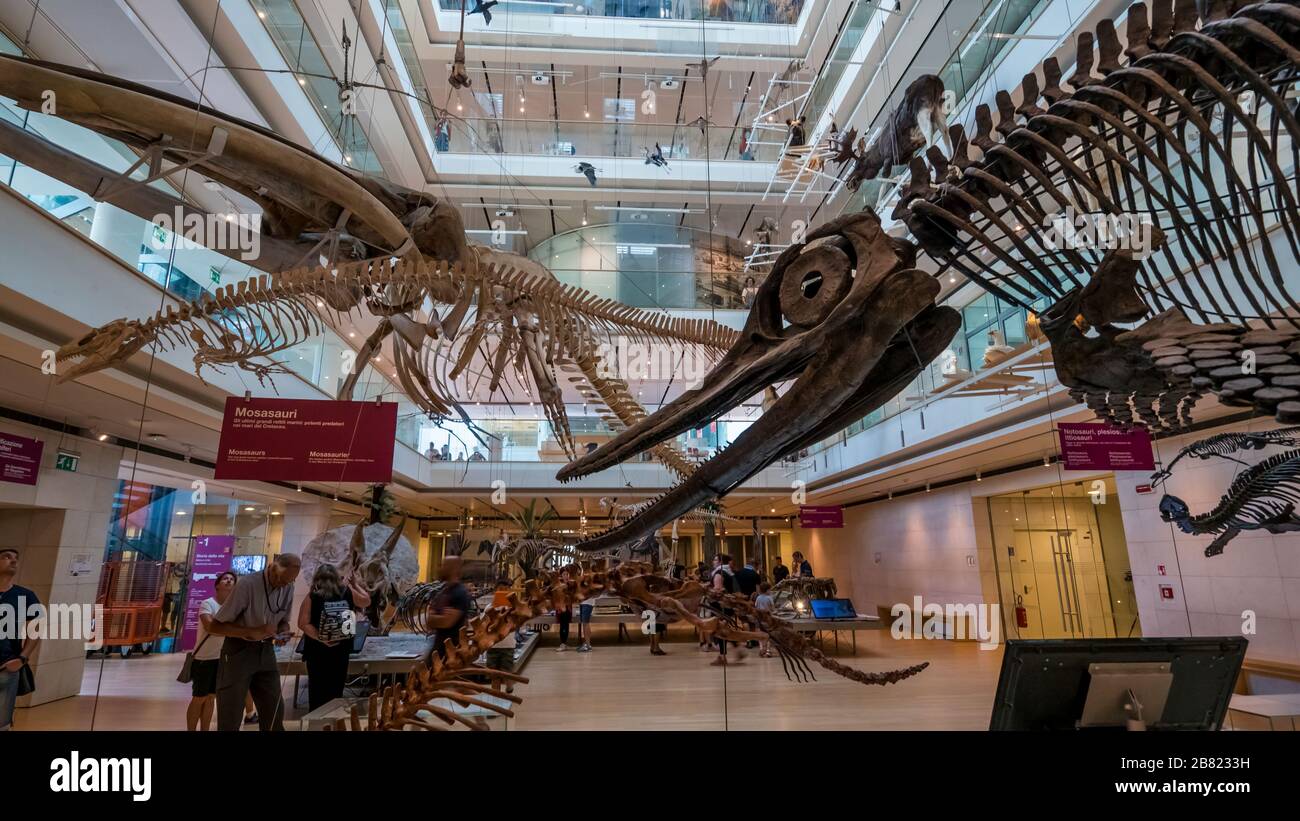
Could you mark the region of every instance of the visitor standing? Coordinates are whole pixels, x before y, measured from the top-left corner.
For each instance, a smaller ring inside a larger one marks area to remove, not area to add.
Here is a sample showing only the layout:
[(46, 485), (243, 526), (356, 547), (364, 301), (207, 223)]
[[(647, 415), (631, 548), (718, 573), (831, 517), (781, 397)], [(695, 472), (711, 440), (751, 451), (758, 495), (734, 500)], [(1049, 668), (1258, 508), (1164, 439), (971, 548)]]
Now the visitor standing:
[(333, 700), (342, 697), (355, 633), (355, 611), (370, 605), (370, 595), (352, 580), (344, 585), (336, 566), (323, 562), (313, 575), (309, 594), (300, 605), (297, 623), (304, 636), (303, 659), (308, 675), (308, 694), (309, 710), (314, 711)]
[[(30, 675), (30, 660), (39, 644), (39, 639), (28, 637), (0, 638), (0, 731), (7, 731), (11, 729), (17, 696), (26, 694), (20, 686), (24, 678)], [(42, 603), (33, 591), (13, 583), (19, 568), (19, 551), (14, 548), (2, 548), (0, 552), (0, 605), (6, 612), (31, 614), (33, 608)]]
[[(737, 592), (736, 581), (731, 569), (731, 557), (726, 554), (718, 554), (715, 558), (715, 565), (710, 580), (710, 587), (716, 594), (733, 594)], [(715, 637), (719, 652), (717, 657), (711, 664), (715, 666), (724, 666), (728, 663), (727, 656), (727, 641), (720, 637)], [(730, 608), (722, 607), (723, 616), (730, 616), (734, 613)], [(743, 659), (743, 651), (738, 654), (738, 659)]]
[(293, 597), (293, 584), (301, 569), (301, 558), (295, 554), (281, 553), (261, 572), (240, 577), (229, 599), (223, 604), (208, 628), (210, 634), (223, 637), (217, 684), (217, 731), (235, 731), (239, 729), (247, 696), (251, 695), (259, 716), (259, 730), (264, 731), (283, 731), (284, 707), (275, 647), (284, 645), (290, 638), (290, 615)]
[(224, 638), (213, 635), (208, 631), (221, 606), (228, 600), (236, 585), (239, 576), (229, 570), (217, 575), (213, 596), (206, 599), (200, 605), (197, 638), (191, 665), (191, 683), (192, 697), (186, 712), (187, 731), (209, 731), (215, 707), (220, 656)]
[[(757, 595), (754, 600), (754, 606), (757, 611), (770, 614), (775, 610), (774, 598), (770, 595), (771, 585), (765, 581), (759, 584)], [(764, 638), (761, 643), (760, 656), (765, 658), (773, 656), (770, 647), (770, 638)]]
[(590, 652), (592, 648), (591, 641), (592, 617), (594, 613), (594, 597), (579, 603), (579, 647), (577, 648), (579, 652)]
[[(563, 652), (570, 649), (567, 644), (572, 618), (571, 607), (567, 605), (556, 608), (555, 613), (560, 643), (556, 652)], [(562, 570), (559, 581), (567, 585), (570, 578), (568, 570)]]
[(813, 569), (808, 561), (806, 560), (801, 552), (797, 551), (793, 553), (792, 562), (798, 576), (808, 578), (814, 577)]
[(778, 555), (775, 560), (772, 570), (773, 585), (779, 584), (788, 576), (790, 571), (782, 562), (782, 558)]
[(449, 640), (452, 645), (458, 646), (460, 628), (466, 623), (471, 604), (471, 596), (465, 585), (461, 583), (462, 558), (458, 556), (445, 557), (439, 569), (439, 577), (444, 586), (436, 598), (432, 607), (432, 613), (427, 620), (430, 625), (435, 628), (434, 641), (434, 651), (445, 660), (447, 651), (446, 644)]

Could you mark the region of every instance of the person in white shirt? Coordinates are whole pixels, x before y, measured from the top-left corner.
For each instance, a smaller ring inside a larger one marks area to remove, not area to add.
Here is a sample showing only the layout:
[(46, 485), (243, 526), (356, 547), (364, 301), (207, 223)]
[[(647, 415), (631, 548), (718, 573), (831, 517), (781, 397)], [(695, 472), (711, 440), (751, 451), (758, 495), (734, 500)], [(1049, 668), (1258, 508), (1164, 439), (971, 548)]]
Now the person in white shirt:
[(223, 636), (209, 634), (210, 624), (222, 605), (229, 598), (237, 580), (237, 575), (229, 570), (219, 575), (216, 581), (214, 596), (205, 600), (200, 606), (199, 622), (191, 672), (192, 698), (186, 710), (187, 730), (192, 731), (209, 731), (215, 707), (216, 686)]

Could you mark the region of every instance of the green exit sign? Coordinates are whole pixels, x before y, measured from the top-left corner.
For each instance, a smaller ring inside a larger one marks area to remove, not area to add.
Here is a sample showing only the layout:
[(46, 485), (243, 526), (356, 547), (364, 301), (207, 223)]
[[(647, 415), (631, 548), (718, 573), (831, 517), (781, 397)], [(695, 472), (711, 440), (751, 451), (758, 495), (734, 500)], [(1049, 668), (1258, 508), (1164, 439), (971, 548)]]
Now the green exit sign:
[(70, 472), (74, 472), (77, 470), (80, 458), (78, 454), (63, 451), (59, 451), (56, 457), (56, 461), (55, 465), (56, 469)]

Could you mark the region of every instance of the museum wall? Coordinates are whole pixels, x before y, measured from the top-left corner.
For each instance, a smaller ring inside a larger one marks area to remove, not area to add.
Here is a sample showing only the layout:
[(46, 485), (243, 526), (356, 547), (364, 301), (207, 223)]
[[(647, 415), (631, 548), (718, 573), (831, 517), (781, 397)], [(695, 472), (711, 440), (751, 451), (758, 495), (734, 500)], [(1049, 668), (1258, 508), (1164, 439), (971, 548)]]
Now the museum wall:
[(1061, 481), (1072, 482), (1094, 478), (1094, 473), (1062, 474), (1058, 464), (901, 496), (891, 499), (844, 508), (844, 529), (808, 530), (793, 528), (793, 549), (803, 550), (818, 576), (833, 576), (842, 595), (850, 596), (859, 612), (869, 613), (901, 603), (911, 605), (918, 594), (924, 602), (948, 606), (999, 602), (989, 517), (985, 497), (1035, 488)]
[[(1236, 635), (1243, 630), (1243, 611), (1254, 610), (1256, 634), (1250, 636), (1248, 657), (1294, 663), (1300, 662), (1300, 534), (1272, 535), (1263, 531), (1244, 531), (1228, 544), (1221, 555), (1206, 558), (1203, 551), (1212, 537), (1187, 535), (1159, 518), (1160, 491), (1138, 495), (1136, 486), (1147, 483), (1148, 476), (1132, 473), (1116, 476), (1144, 635)], [(1223, 459), (1203, 460), (1181, 459), (1164, 489), (1187, 502), (1194, 514), (1211, 511), (1242, 466)], [(1183, 446), (1217, 432), (1269, 429), (1278, 426), (1271, 420), (1260, 420), (1155, 442), (1158, 456), (1167, 463)], [(1249, 465), (1277, 451), (1235, 453)], [(1173, 587), (1173, 599), (1161, 598), (1161, 586)]]
[[(0, 482), (0, 507), (6, 508), (0, 516), (0, 545), (14, 545), (22, 550), (16, 583), (33, 591), (43, 603), (92, 605), (95, 601), (111, 509), (118, 484), (118, 468), (124, 449), (0, 418), (0, 431), (43, 441), (44, 447), (36, 486)], [(43, 641), (32, 666), (38, 686), (34, 694), (19, 699), (18, 706), (33, 706), (80, 693), (86, 649), (81, 639)], [(55, 469), (55, 460), (60, 447), (81, 454), (76, 472)]]

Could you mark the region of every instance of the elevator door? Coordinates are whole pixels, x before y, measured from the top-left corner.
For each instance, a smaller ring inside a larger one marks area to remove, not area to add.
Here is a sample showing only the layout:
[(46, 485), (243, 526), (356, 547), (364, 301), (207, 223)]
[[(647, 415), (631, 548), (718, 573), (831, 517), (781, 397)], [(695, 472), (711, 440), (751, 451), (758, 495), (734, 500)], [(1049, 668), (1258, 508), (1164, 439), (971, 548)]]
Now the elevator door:
[[(1117, 629), (1117, 619), (1123, 615), (1115, 604), (1130, 598), (1124, 591), (1111, 591), (1115, 574), (1107, 575), (1106, 555), (1118, 553), (1127, 559), (1125, 545), (1117, 545), (1118, 551), (1103, 551), (1103, 530), (1092, 503), (1085, 497), (1063, 497), (1055, 489), (988, 499), (1006, 635), (1019, 638), (1075, 638), (1110, 637), (1129, 634), (1129, 624)], [(1122, 532), (1107, 528), (1113, 538), (1122, 539)]]

